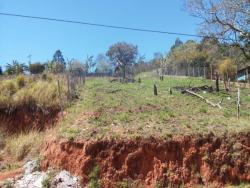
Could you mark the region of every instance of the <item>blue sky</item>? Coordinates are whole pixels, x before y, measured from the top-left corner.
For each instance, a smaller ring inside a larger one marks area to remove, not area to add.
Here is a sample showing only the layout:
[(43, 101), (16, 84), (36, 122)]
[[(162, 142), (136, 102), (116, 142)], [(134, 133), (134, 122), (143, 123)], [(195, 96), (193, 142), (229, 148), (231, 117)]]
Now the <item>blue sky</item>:
[[(82, 61), (89, 55), (96, 55), (100, 53), (105, 53), (110, 45), (119, 41), (124, 41), (138, 45), (140, 54), (145, 55), (147, 59), (151, 58), (155, 52), (167, 52), (175, 40), (177, 36), (160, 34), (144, 33), (133, 31), (127, 31), (87, 26), (46, 21), (40, 21), (14, 17), (0, 16), (0, 65), (4, 66), (5, 64), (10, 62), (14, 59), (24, 62), (28, 61), (27, 55), (32, 54), (31, 61), (33, 62), (38, 61), (43, 62), (51, 59), (55, 50), (60, 49), (66, 59), (76, 58)], [(196, 34), (199, 21), (186, 13), (183, 9), (183, 0), (107, 0), (103, 1), (99, 0), (0, 0), (0, 12), (5, 12), (19, 14), (66, 19), (105, 24), (158, 30)], [(191, 39), (198, 40), (197, 38), (180, 36), (179, 38), (184, 41)]]

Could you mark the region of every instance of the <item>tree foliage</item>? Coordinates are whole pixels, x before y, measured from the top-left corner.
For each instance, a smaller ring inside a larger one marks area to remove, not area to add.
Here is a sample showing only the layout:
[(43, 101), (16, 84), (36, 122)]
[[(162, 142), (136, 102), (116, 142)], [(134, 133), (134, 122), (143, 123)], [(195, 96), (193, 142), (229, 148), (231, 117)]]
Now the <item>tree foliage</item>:
[(220, 75), (225, 79), (223, 80), (233, 79), (235, 78), (236, 70), (236, 65), (233, 61), (233, 60), (229, 58), (226, 58), (222, 60), (219, 65), (219, 71)]
[(72, 59), (69, 63), (69, 70), (70, 72), (75, 74), (78, 75), (83, 75), (85, 72), (85, 66), (78, 60)]
[(28, 68), (24, 63), (20, 63), (16, 60), (13, 60), (12, 63), (13, 64), (9, 64), (9, 62), (6, 67), (6, 72), (8, 75), (21, 74), (25, 72), (25, 71), (29, 69)]
[(45, 69), (44, 65), (43, 65), (40, 63), (34, 63), (29, 65), (29, 70), (31, 74), (38, 74), (42, 73)]
[(65, 70), (66, 66), (66, 63), (63, 56), (61, 51), (59, 50), (58, 50), (54, 53), (52, 63), (53, 61), (53, 72), (56, 73), (61, 73)]
[(115, 44), (114, 44), (111, 46), (110, 47), (106, 54), (110, 59), (113, 64), (122, 69), (123, 73), (123, 79), (125, 79), (126, 75), (126, 69), (130, 66), (132, 66), (135, 62), (138, 54), (138, 50), (137, 46), (123, 42), (119, 42)]

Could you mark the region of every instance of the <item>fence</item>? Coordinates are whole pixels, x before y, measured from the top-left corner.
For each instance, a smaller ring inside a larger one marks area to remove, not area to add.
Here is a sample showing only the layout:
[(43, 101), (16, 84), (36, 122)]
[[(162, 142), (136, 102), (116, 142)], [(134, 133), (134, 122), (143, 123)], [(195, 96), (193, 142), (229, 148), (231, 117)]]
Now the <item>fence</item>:
[(179, 65), (179, 66), (172, 67), (170, 66), (166, 66), (162, 68), (158, 69), (158, 73), (162, 75), (182, 76), (202, 77), (207, 78), (211, 78), (214, 72), (214, 68), (213, 67), (203, 66), (193, 66), (191, 65), (187, 66), (183, 66)]

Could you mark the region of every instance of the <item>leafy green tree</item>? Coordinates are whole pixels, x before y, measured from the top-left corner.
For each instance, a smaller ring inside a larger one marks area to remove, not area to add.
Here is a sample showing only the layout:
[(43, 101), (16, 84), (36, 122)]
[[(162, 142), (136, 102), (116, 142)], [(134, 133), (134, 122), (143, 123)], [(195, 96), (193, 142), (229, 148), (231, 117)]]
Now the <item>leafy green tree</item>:
[(231, 80), (235, 78), (236, 72), (236, 66), (232, 59), (230, 58), (226, 58), (222, 60), (219, 65), (219, 71), (220, 75), (225, 79), (223, 80), (229, 80), (230, 77)]
[(25, 72), (25, 71), (29, 69), (28, 68), (24, 63), (20, 63), (16, 60), (13, 60), (12, 63), (13, 64), (9, 64), (9, 62), (6, 67), (6, 72), (8, 75), (21, 74)]
[(66, 63), (63, 56), (61, 51), (59, 50), (58, 50), (54, 53), (53, 58), (53, 60), (52, 61), (54, 65), (53, 66), (53, 72), (56, 73), (60, 73), (64, 71), (66, 67)]
[(123, 42), (119, 42), (115, 44), (114, 44), (111, 46), (110, 47), (106, 54), (110, 59), (113, 64), (122, 69), (123, 75), (123, 79), (127, 78), (126, 77), (126, 69), (129, 69), (135, 62), (138, 54), (138, 50), (137, 46)]
[(173, 49), (172, 55), (175, 61), (180, 64), (185, 66), (187, 71), (187, 76), (190, 76), (190, 65), (192, 64), (194, 66), (195, 59), (198, 58), (199, 54), (197, 42), (196, 44), (195, 42), (190, 40), (191, 41), (188, 41), (182, 45), (178, 47)]
[(218, 40), (219, 39), (213, 38), (204, 37), (199, 46), (200, 51), (206, 56), (206, 61), (203, 62), (203, 64), (208, 66), (209, 68), (210, 66), (209, 70), (210, 74), (210, 78), (213, 79), (214, 71), (214, 70), (217, 66), (217, 65), (222, 57), (223, 56), (221, 48), (221, 45)]
[(182, 44), (183, 46), (183, 43), (178, 37), (175, 41), (174, 45), (171, 47), (171, 50), (175, 50), (174, 49), (181, 46)]

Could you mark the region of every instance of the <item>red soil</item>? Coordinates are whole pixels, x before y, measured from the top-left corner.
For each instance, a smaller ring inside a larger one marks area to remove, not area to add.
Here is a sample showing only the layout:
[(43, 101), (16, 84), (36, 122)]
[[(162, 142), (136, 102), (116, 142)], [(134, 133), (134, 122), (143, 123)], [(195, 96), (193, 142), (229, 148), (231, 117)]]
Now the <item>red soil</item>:
[(52, 127), (57, 121), (59, 117), (59, 110), (57, 109), (49, 109), (45, 111), (40, 110), (42, 109), (31, 108), (24, 106), (25, 107), (20, 107), (15, 109), (15, 110), (10, 113), (6, 113), (4, 110), (0, 110), (0, 128), (4, 129), (5, 132), (10, 133), (19, 133), (23, 131), (38, 130), (44, 130), (44, 129)]
[(56, 168), (63, 168), (78, 176), (82, 177), (82, 182), (85, 186), (88, 181), (88, 175), (93, 167), (97, 165), (101, 168), (100, 177), (103, 188), (114, 187), (118, 181), (128, 180), (135, 181), (142, 183), (146, 187), (151, 188), (155, 187), (156, 183), (160, 183), (163, 187), (184, 185), (189, 188), (195, 185), (205, 185), (212, 184), (216, 187), (226, 184), (238, 184), (241, 182), (250, 182), (250, 133), (245, 134), (231, 135), (218, 138), (211, 134), (206, 136), (191, 136), (179, 137), (163, 140), (152, 138), (148, 139), (124, 140), (79, 141), (70, 142), (68, 141), (59, 141), (55, 140), (46, 143), (42, 152), (44, 156), (42, 163), (42, 167), (45, 171), (49, 166)]
[(22, 173), (24, 172), (22, 168), (20, 168), (12, 171), (6, 172), (0, 172), (0, 181), (6, 180), (7, 179), (16, 177), (18, 175), (24, 174)]

